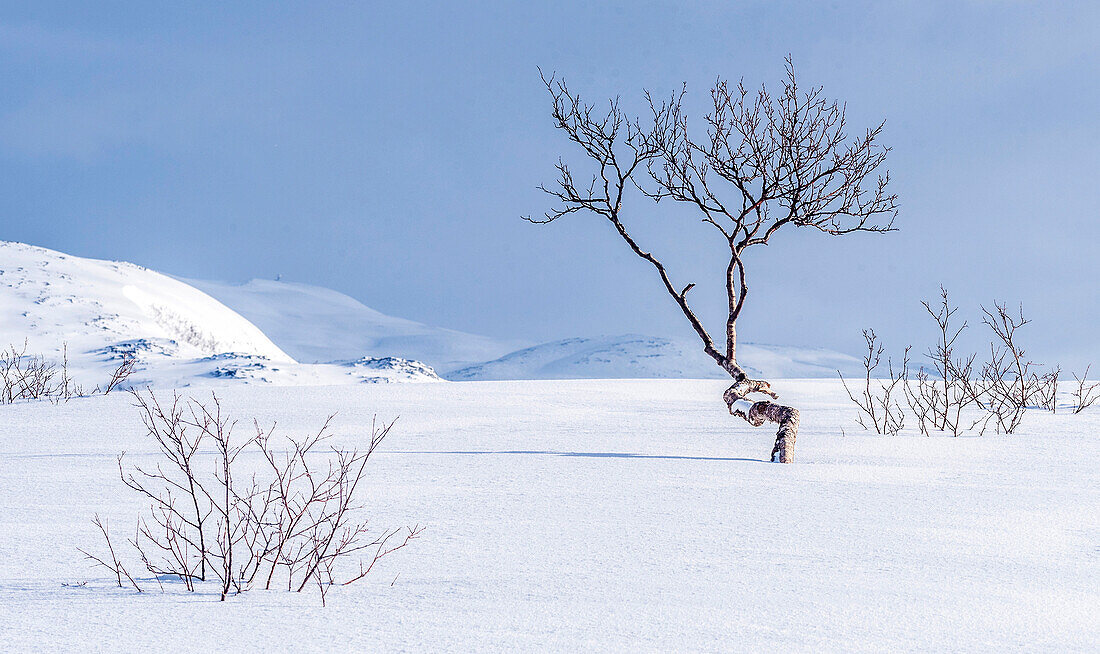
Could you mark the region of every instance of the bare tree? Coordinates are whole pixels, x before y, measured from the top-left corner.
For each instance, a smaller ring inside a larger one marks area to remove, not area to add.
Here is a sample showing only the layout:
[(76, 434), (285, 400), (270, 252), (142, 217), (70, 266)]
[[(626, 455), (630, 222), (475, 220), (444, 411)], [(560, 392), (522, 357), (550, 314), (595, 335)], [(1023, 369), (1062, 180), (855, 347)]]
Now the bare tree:
[[(614, 98), (605, 110), (597, 110), (555, 77), (542, 78), (552, 99), (552, 116), (556, 127), (583, 151), (595, 171), (589, 183), (578, 181), (569, 165), (559, 159), (556, 185), (539, 187), (562, 203), (540, 219), (526, 218), (532, 222), (548, 223), (575, 212), (590, 212), (607, 220), (633, 253), (653, 266), (664, 287), (702, 342), (704, 352), (735, 380), (724, 396), (733, 414), (743, 416), (754, 425), (778, 421), (781, 427), (776, 439), (792, 445), (798, 429), (795, 409), (765, 401), (745, 412), (734, 412), (731, 405), (753, 393), (771, 393), (767, 381), (750, 379), (736, 359), (737, 326), (748, 292), (745, 252), (768, 244), (780, 229), (802, 227), (835, 237), (860, 232), (890, 232), (897, 212), (896, 196), (887, 190), (889, 174), (877, 175), (889, 149), (878, 144), (882, 123), (849, 140), (844, 106), (824, 96), (821, 88), (799, 89), (789, 57), (781, 90), (774, 95), (764, 87), (751, 94), (742, 83), (735, 86), (719, 79), (711, 91), (711, 110), (705, 117), (706, 136), (700, 140), (689, 135), (687, 117), (682, 107), (683, 91), (660, 103), (647, 92), (649, 111), (645, 121), (629, 116)], [(633, 187), (654, 201), (669, 199), (692, 206), (720, 237), (729, 259), (722, 277), (728, 308), (721, 350), (688, 303), (688, 294), (696, 284), (676, 284), (662, 261), (632, 237), (624, 222), (624, 202)]]
[(1098, 399), (1100, 399), (1100, 383), (1088, 383), (1087, 380), (1091, 365), (1086, 367), (1084, 372), (1079, 378), (1075, 373), (1073, 375), (1077, 385), (1073, 392), (1074, 402), (1074, 414), (1079, 413), (1090, 406)]

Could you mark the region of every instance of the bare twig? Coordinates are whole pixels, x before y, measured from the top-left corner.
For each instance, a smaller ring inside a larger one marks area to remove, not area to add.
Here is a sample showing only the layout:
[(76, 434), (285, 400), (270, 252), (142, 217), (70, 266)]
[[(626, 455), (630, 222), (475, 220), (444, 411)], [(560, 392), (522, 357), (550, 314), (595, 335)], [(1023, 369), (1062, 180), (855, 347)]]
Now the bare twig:
[(111, 571), (115, 576), (118, 587), (123, 588), (122, 580), (124, 576), (132, 587), (139, 593), (143, 591), (126, 569), (119, 559), (110, 536), (108, 522), (102, 519), (96, 514), (92, 521), (100, 531), (106, 543), (108, 551), (108, 559), (105, 560), (82, 549), (77, 548), (87, 559)]

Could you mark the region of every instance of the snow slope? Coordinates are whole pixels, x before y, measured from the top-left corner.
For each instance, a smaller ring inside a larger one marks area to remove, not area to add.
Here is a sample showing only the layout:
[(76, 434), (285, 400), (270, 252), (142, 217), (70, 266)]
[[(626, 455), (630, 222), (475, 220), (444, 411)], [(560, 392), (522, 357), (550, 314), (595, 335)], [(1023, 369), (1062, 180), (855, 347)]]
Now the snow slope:
[[(466, 367), (447, 374), (448, 379), (461, 380), (620, 378), (722, 378), (727, 376), (701, 349), (697, 343), (678, 342), (669, 339), (635, 335), (593, 338), (576, 338), (542, 344), (514, 352), (493, 361)], [(745, 343), (738, 346), (739, 359), (750, 374), (770, 378), (808, 378), (835, 377), (838, 369), (846, 374), (859, 368), (861, 362), (853, 357), (824, 349), (798, 348)]]
[(105, 381), (126, 356), (139, 361), (131, 385), (181, 386), (239, 380), (294, 384), (358, 383), (364, 381), (426, 381), (439, 379), (425, 365), (390, 357), (364, 360), (359, 355), (326, 367), (299, 365), (252, 323), (207, 294), (176, 279), (130, 263), (86, 259), (20, 243), (0, 242), (0, 349), (12, 345), (59, 363), (67, 353), (71, 375), (88, 389)]
[(361, 445), (374, 416), (400, 419), (363, 478), (374, 528), (427, 525), (419, 541), (383, 560), (362, 584), (331, 589), (325, 609), (314, 595), (255, 590), (221, 604), (210, 587), (190, 596), (168, 579), (163, 594), (144, 571), (145, 595), (115, 588), (107, 573), (89, 566), (75, 548), (100, 546), (89, 517), (99, 512), (122, 540), (147, 503), (121, 486), (114, 457), (122, 451), (140, 463), (156, 460), (127, 397), (96, 397), (55, 406), (35, 402), (0, 407), (0, 640), (5, 651), (447, 651), (1048, 652), (1096, 652), (1100, 631), (1100, 412), (1029, 413), (1016, 436), (937, 437), (869, 435), (855, 427), (853, 410), (837, 380), (779, 381), (778, 392), (803, 412), (793, 466), (765, 463), (775, 432), (730, 418), (720, 399), (723, 381), (640, 381), (542, 381), (306, 388), (235, 386), (221, 391), (224, 408), (245, 423), (253, 416), (299, 434), (314, 429), (333, 411), (338, 444)]
[[(463, 380), (622, 378), (721, 378), (725, 375), (694, 343), (649, 336), (629, 335), (566, 339), (527, 347), (521, 341), (509, 341), (433, 327), (380, 313), (343, 294), (316, 286), (258, 279), (242, 284), (187, 279), (183, 280), (222, 301), (261, 328), (273, 341), (300, 361), (325, 361), (362, 356), (401, 356), (429, 363), (447, 379)], [(859, 370), (859, 360), (831, 350), (745, 343), (739, 346), (740, 357), (752, 373), (768, 377), (801, 378), (835, 377), (838, 368), (846, 373)]]
[(128, 263), (86, 259), (20, 243), (0, 242), (0, 346), (28, 343), (28, 351), (60, 358), (62, 346), (67, 343), (71, 363), (75, 368), (95, 367), (106, 346), (128, 342), (142, 350), (140, 343), (181, 358), (197, 358), (228, 352), (265, 358), (275, 363), (290, 363), (294, 361), (248, 321), (204, 293), (165, 275)]
[(498, 357), (526, 344), (520, 341), (508, 341), (430, 326), (410, 320), (389, 316), (368, 307), (348, 296), (329, 289), (303, 284), (258, 279), (242, 284), (186, 279), (184, 281), (216, 298), (250, 320), (282, 348), (301, 362), (321, 362), (362, 357), (397, 356), (424, 362), (443, 372)]

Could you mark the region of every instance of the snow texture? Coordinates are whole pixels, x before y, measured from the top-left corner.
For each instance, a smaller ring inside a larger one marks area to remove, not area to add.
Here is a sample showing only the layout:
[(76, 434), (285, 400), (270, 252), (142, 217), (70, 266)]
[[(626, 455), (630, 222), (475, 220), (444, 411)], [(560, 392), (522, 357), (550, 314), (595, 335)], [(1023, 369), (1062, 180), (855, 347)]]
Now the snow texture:
[(373, 418), (402, 418), (369, 466), (365, 498), (376, 529), (419, 523), (428, 528), (410, 547), (383, 560), (365, 582), (331, 590), (326, 609), (314, 595), (253, 591), (220, 604), (212, 588), (188, 596), (174, 582), (142, 595), (113, 587), (107, 573), (87, 566), (75, 548), (100, 546), (89, 518), (98, 511), (124, 537), (145, 504), (118, 482), (115, 456), (124, 449), (135, 462), (155, 460), (129, 398), (118, 396), (0, 406), (0, 640), (5, 651), (626, 651), (927, 652), (1094, 651), (1100, 635), (1100, 412), (1030, 412), (1016, 436), (955, 437), (873, 436), (855, 428), (853, 409), (838, 381), (778, 381), (774, 388), (804, 416), (794, 465), (766, 463), (775, 433), (730, 417), (721, 399), (725, 381), (550, 381), (367, 385), (318, 388), (235, 386), (220, 390), (226, 410), (245, 421), (253, 416), (299, 434), (315, 429), (333, 411), (338, 445), (362, 445)]
[(73, 364), (80, 365), (86, 356), (106, 345), (141, 339), (171, 345), (173, 356), (207, 356), (223, 352), (238, 352), (265, 358), (279, 364), (294, 361), (248, 321), (201, 291), (164, 275), (129, 263), (85, 259), (19, 243), (0, 241), (0, 342), (21, 344), (27, 339), (29, 352), (59, 355), (63, 343), (68, 343)]

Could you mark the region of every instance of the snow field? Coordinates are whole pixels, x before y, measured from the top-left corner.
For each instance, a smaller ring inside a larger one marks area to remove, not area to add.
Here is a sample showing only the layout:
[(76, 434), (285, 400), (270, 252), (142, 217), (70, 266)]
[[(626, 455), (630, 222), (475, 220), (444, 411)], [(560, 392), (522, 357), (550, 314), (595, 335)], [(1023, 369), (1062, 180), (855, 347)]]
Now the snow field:
[(89, 568), (74, 548), (100, 546), (89, 518), (99, 511), (120, 537), (131, 529), (143, 502), (118, 482), (114, 456), (124, 450), (136, 461), (154, 461), (130, 399), (121, 395), (76, 400), (60, 406), (26, 403), (0, 407), (0, 619), (0, 643), (6, 651), (132, 651), (158, 649), (241, 651), (340, 650), (379, 651), (1093, 651), (1100, 638), (1100, 438), (1100, 411), (1052, 415), (1031, 411), (1018, 435), (973, 437), (874, 436), (860, 431), (839, 381), (778, 381), (777, 391), (804, 414), (793, 466), (765, 463), (775, 432), (736, 421), (724, 411), (721, 380), (499, 382), (296, 387), (238, 386), (217, 391), (234, 417), (279, 422), (280, 430), (314, 430), (333, 411), (338, 442), (351, 445), (368, 432), (372, 417), (401, 419), (370, 465), (365, 497), (377, 528), (419, 523), (428, 527), (418, 542), (384, 560), (366, 582), (331, 591), (326, 609), (313, 594), (253, 591), (220, 605), (215, 594), (156, 590), (140, 595), (113, 587), (106, 571)]

